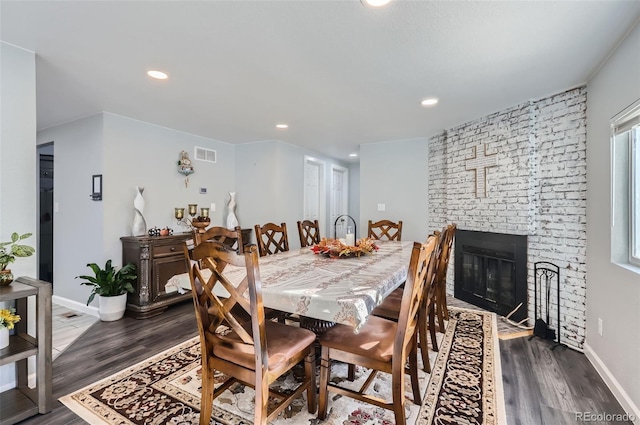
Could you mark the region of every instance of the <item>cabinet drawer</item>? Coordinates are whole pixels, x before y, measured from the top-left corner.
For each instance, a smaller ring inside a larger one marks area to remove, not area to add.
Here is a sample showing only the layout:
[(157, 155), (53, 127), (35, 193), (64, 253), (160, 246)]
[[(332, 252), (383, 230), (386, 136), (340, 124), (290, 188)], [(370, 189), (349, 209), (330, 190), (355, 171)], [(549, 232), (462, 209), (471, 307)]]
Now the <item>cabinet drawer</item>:
[(182, 243), (178, 244), (173, 244), (154, 246), (153, 249), (153, 257), (162, 257), (170, 255), (178, 255), (178, 254), (182, 255), (184, 251), (183, 250), (183, 244)]

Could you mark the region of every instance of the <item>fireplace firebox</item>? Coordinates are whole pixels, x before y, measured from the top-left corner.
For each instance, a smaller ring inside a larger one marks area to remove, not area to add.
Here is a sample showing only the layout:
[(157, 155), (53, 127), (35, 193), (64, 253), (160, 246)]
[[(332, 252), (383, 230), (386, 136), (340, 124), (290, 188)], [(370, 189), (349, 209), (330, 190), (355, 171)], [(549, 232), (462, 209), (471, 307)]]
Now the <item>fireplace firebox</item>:
[(506, 316), (521, 303), (523, 305), (510, 317), (518, 322), (527, 316), (527, 236), (463, 230), (457, 229), (455, 243), (455, 269), (454, 294), (456, 298), (501, 315)]

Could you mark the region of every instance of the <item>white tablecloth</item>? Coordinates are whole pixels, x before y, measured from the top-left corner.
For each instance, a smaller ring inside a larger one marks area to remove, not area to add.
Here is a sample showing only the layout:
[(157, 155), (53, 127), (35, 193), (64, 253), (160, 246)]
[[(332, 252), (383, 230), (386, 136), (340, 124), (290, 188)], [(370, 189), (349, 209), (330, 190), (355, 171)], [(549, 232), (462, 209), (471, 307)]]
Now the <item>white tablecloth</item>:
[[(357, 330), (367, 319), (371, 311), (392, 291), (406, 280), (407, 273), (413, 242), (380, 242), (378, 251), (370, 255), (365, 255), (358, 258), (334, 259), (315, 254), (308, 248), (266, 256), (259, 259), (260, 273), (263, 291), (263, 304), (267, 307), (322, 320), (350, 325)], [(191, 289), (188, 273), (171, 277), (165, 288), (167, 292), (186, 291)], [(237, 284), (245, 275), (244, 269), (228, 267), (224, 273), (231, 282)], [(221, 297), (227, 294), (219, 293)]]

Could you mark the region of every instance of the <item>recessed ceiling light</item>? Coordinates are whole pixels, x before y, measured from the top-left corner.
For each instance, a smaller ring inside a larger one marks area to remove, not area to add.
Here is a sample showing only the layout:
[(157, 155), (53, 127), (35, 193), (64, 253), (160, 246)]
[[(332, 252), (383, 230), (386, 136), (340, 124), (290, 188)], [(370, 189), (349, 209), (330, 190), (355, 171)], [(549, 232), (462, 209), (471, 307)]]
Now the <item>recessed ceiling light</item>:
[(380, 7), (385, 5), (389, 3), (392, 0), (360, 0), (364, 2), (364, 4), (374, 7)]
[(432, 106), (438, 103), (438, 99), (436, 98), (429, 98), (422, 100), (421, 105), (424, 106)]
[(288, 125), (286, 124), (278, 124), (277, 123), (276, 128), (281, 129), (287, 129), (288, 127)]
[(160, 71), (155, 70), (151, 70), (146, 73), (151, 77), (157, 79), (161, 79), (161, 80), (169, 78), (167, 77), (169, 76), (165, 73)]
[(349, 157), (356, 157), (359, 155), (356, 153), (351, 153), (350, 152)]

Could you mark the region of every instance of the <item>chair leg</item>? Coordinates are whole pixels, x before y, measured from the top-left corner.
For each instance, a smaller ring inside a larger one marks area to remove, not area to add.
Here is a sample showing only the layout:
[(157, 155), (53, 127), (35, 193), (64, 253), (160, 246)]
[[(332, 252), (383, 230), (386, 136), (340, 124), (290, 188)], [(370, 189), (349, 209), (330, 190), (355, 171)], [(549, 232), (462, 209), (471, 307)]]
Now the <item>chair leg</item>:
[(355, 380), (355, 365), (353, 364), (348, 364), (348, 372), (347, 379), (352, 382)]
[(419, 343), (423, 365), (423, 370), (427, 373), (431, 373), (431, 370), (428, 350), (429, 350), (427, 338), (427, 327), (428, 329), (427, 318), (422, 307), (421, 312), (419, 319), (418, 327), (419, 335)]
[(429, 324), (428, 326), (430, 333), (432, 345), (432, 349), (434, 352), (438, 352), (439, 348), (438, 347), (436, 335), (435, 320), (435, 315), (434, 308), (435, 308), (433, 304), (431, 304), (431, 305), (428, 312), (428, 316)]
[(309, 413), (315, 413), (317, 408), (316, 385), (316, 367), (315, 350), (315, 346), (311, 346), (310, 352), (307, 356), (305, 360), (305, 373), (306, 377), (309, 381), (309, 386), (307, 389), (307, 395), (308, 409)]
[[(409, 370), (412, 388), (414, 400), (414, 404), (421, 405), (422, 403), (421, 395), (420, 391), (418, 378), (417, 355), (417, 348), (415, 342), (409, 354)], [(413, 338), (416, 339), (416, 337)], [(428, 355), (427, 358), (428, 361)]]
[(212, 413), (212, 409), (214, 389), (214, 371), (209, 369), (206, 364), (202, 366), (202, 384), (201, 401), (199, 423), (201, 425), (209, 425)]
[(441, 302), (444, 319), (447, 321), (449, 320), (449, 313), (446, 300), (446, 285), (444, 284), (442, 285), (441, 286)]
[(323, 346), (321, 349), (320, 374), (318, 410), (318, 418), (321, 420), (325, 419), (327, 411), (328, 399), (328, 386), (331, 363), (329, 356), (329, 348)]
[(393, 362), (392, 371), (392, 392), (393, 408), (395, 419), (395, 423), (402, 425), (406, 424), (405, 407), (405, 396), (404, 392), (405, 382), (405, 374), (404, 361), (407, 359), (401, 359), (403, 360)]
[(436, 304), (436, 311), (438, 319), (438, 330), (440, 333), (444, 333), (445, 331), (444, 323), (444, 319), (441, 301), (440, 300), (438, 296), (438, 300)]
[(268, 407), (269, 387), (267, 381), (264, 376), (263, 376), (259, 383), (261, 385), (256, 385), (255, 390), (255, 404), (254, 425), (267, 425), (268, 413)]

